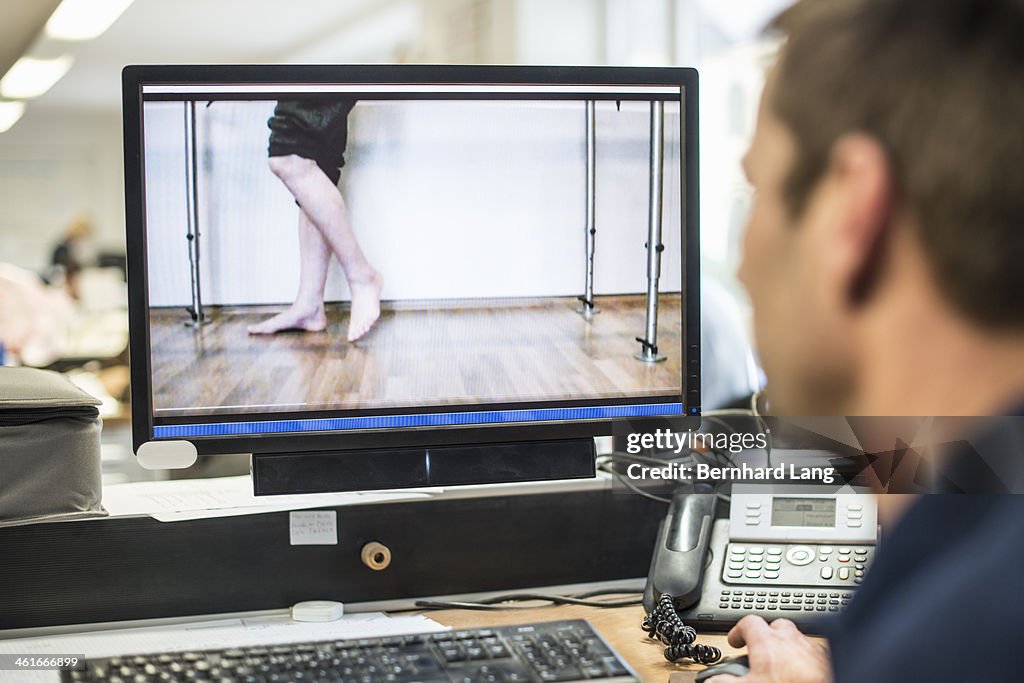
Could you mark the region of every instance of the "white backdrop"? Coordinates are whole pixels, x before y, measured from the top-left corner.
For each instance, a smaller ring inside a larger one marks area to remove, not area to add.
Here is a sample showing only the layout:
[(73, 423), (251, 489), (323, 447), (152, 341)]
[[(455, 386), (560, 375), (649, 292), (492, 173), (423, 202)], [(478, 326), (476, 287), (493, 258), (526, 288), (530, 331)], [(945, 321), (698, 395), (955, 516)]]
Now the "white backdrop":
[[(357, 236), (370, 261), (385, 277), (385, 300), (580, 295), (584, 278), (585, 156), (584, 102), (361, 101), (349, 116), (350, 136), (341, 186)], [(294, 296), (298, 280), (297, 208), (290, 194), (267, 168), (267, 124), (274, 102), (217, 102), (198, 105), (203, 301), (215, 305), (286, 303)], [(649, 104), (637, 102), (597, 102), (597, 242), (594, 292), (603, 294), (645, 291), (648, 188)], [(181, 103), (147, 103), (145, 107), (146, 189), (150, 293), (152, 306), (180, 306), (190, 303), (186, 226), (183, 108)], [(680, 220), (679, 106), (667, 102), (665, 116), (664, 252), (661, 291), (680, 290)], [(326, 300), (347, 301), (348, 290), (334, 261)]]

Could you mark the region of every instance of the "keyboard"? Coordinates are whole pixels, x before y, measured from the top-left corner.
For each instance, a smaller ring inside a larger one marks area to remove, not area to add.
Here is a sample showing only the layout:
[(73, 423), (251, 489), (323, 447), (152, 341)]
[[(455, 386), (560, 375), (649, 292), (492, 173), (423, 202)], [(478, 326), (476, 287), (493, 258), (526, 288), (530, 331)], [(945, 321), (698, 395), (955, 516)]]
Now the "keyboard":
[(638, 681), (633, 672), (585, 620), (568, 620), (512, 626), (366, 639), (299, 643), (232, 649), (149, 654), (85, 660), (83, 669), (62, 671), (62, 681), (94, 681), (142, 683), (152, 681), (229, 681), (239, 683), (285, 683), (315, 681), (339, 681), (355, 683), (443, 683), (532, 683), (550, 681)]

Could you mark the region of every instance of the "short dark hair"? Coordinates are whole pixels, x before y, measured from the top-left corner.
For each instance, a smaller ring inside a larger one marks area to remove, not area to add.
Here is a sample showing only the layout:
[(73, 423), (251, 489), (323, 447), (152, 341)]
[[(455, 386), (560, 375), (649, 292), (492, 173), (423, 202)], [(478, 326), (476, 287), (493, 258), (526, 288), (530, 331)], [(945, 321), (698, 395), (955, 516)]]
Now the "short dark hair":
[(892, 166), (900, 209), (909, 210), (919, 226), (920, 241), (945, 297), (965, 316), (986, 327), (1024, 329), (1024, 0), (799, 0), (770, 24), (788, 38), (781, 51), (769, 107), (794, 134), (798, 152), (784, 191), (791, 209), (798, 214), (827, 166), (833, 144), (845, 133), (862, 132), (881, 142)]

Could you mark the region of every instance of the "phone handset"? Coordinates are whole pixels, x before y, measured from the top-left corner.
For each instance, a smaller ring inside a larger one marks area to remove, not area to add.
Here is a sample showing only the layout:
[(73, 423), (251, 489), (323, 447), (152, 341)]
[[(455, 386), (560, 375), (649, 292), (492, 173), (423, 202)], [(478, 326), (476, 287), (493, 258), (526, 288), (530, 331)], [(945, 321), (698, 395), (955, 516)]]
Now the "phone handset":
[(709, 548), (717, 498), (716, 494), (676, 493), (673, 497), (668, 513), (660, 528), (659, 539), (654, 552), (644, 595), (644, 606), (649, 611), (654, 610), (661, 596), (666, 594), (671, 596), (677, 608), (683, 609), (696, 603), (700, 597)]
[(715, 494), (694, 494), (676, 493), (673, 497), (667, 516), (662, 522), (644, 594), (644, 605), (647, 612), (642, 625), (643, 630), (666, 645), (664, 655), (670, 662), (689, 660), (708, 665), (719, 660), (723, 653), (717, 648), (695, 642), (697, 635), (695, 629), (683, 622), (678, 611), (699, 601), (706, 565), (717, 498)]

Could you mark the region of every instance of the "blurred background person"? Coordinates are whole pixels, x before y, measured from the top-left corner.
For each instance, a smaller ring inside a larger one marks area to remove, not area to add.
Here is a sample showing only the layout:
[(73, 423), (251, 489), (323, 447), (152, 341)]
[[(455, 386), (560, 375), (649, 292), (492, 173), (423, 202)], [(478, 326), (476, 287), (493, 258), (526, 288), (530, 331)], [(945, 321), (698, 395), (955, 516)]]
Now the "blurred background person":
[(63, 285), (71, 297), (76, 300), (81, 299), (80, 278), (83, 268), (94, 265), (96, 252), (93, 240), (95, 231), (91, 222), (82, 214), (72, 220), (54, 248), (51, 257), (51, 282)]

